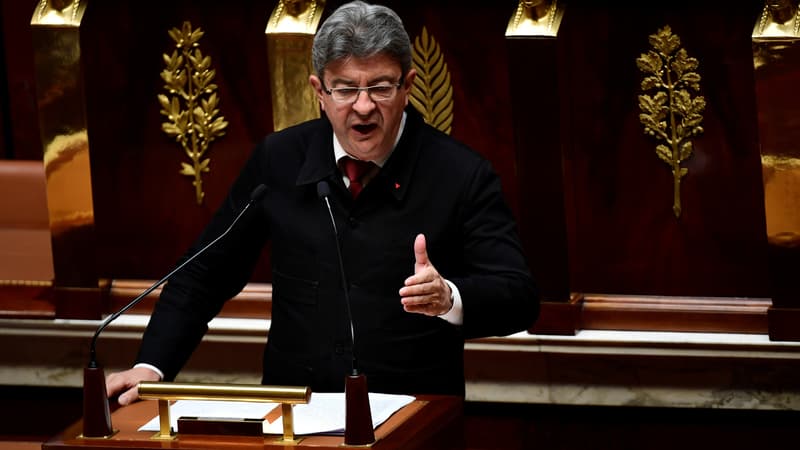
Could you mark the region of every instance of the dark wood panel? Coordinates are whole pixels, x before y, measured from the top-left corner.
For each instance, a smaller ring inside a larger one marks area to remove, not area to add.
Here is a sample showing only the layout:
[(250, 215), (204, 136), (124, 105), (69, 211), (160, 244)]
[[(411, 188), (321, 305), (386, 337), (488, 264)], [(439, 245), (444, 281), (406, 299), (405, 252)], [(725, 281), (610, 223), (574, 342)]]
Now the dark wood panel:
[(516, 450), (534, 449), (547, 450), (598, 449), (633, 450), (664, 450), (678, 448), (685, 450), (707, 450), (711, 448), (724, 448), (728, 450), (741, 450), (753, 448), (786, 448), (786, 442), (792, 441), (798, 415), (797, 411), (753, 411), (719, 410), (704, 408), (663, 408), (537, 405), (482, 403), (466, 403), (465, 408), (465, 440), (469, 450), (486, 450), (493, 449)]
[[(194, 240), (224, 198), (230, 185), (257, 141), (272, 129), (269, 84), (264, 31), (274, 2), (233, 1), (229, 2), (94, 2), (87, 11), (83, 39), (86, 74), (96, 228), (102, 276), (113, 278), (161, 278)], [(181, 162), (188, 161), (181, 148), (160, 130), (163, 121), (156, 95), (165, 92), (159, 73), (165, 68), (162, 54), (172, 52), (174, 44), (167, 31), (181, 26), (185, 20), (206, 33), (199, 43), (200, 50), (211, 60), (220, 99), (220, 113), (229, 123), (225, 135), (212, 143), (209, 153), (211, 171), (202, 177), (206, 196), (203, 205), (197, 205), (191, 178), (180, 174)], [(261, 269), (254, 278), (264, 280), (268, 274)]]
[[(569, 2), (555, 56), (540, 49), (518, 58), (519, 49), (507, 43), (503, 32), (517, 1), (471, 4), (449, 0), (436, 3), (385, 1), (402, 15), (413, 41), (424, 26), (440, 45), (451, 74), (456, 112), (452, 134), (488, 157), (500, 174), (509, 202), (520, 221), (520, 233), (546, 299), (568, 300), (570, 292), (688, 297), (769, 298), (767, 253), (750, 36), (762, 2), (725, 3), (722, 15), (719, 2), (677, 2), (624, 6), (611, 2)], [(161, 2), (146, 0), (142, 2), (93, 2), (87, 9), (82, 33), (92, 165), (95, 225), (91, 239), (98, 244), (100, 276), (110, 279), (157, 279), (167, 272), (204, 227), (257, 140), (272, 130), (272, 123), (264, 27), (275, 2)], [(654, 155), (656, 142), (642, 132), (637, 101), (641, 76), (634, 60), (650, 48), (646, 37), (668, 23), (690, 55), (700, 60), (701, 88), (707, 102), (703, 134), (695, 139), (694, 155), (684, 165), (690, 170), (682, 185), (683, 213), (678, 220), (671, 214), (672, 188), (670, 169)], [(162, 131), (157, 94), (162, 92), (162, 54), (170, 51), (172, 42), (166, 32), (186, 20), (207, 32), (199, 44), (216, 69), (222, 113), (230, 123), (227, 135), (211, 144), (212, 171), (205, 177), (206, 203), (196, 206), (190, 178), (177, 174), (184, 154)], [(33, 82), (29, 22), (36, 1), (2, 2), (1, 16), (9, 98), (2, 100), (10, 111), (3, 137), (13, 143), (15, 156), (35, 159), (41, 157)], [(269, 282), (269, 261), (263, 257), (252, 281)], [(548, 99), (560, 101), (558, 120), (546, 110), (535, 109)], [(540, 154), (540, 146), (562, 148), (560, 178), (556, 153)], [(548, 128), (565, 127), (558, 143), (546, 132)], [(557, 60), (556, 73), (539, 65)], [(334, 1), (325, 6), (328, 13), (343, 1)], [(526, 71), (532, 87), (525, 90)]]
[(558, 51), (563, 45), (563, 38), (507, 38), (509, 53), (508, 68), (511, 92), (517, 168), (516, 181), (520, 199), (519, 222), (522, 242), (542, 297), (545, 301), (566, 302), (570, 296), (568, 223), (567, 214), (572, 202), (563, 153), (569, 139), (566, 104), (560, 100), (567, 95), (564, 81), (560, 76), (565, 73), (563, 51)]
[[(79, 437), (82, 424), (78, 422), (66, 428), (63, 432), (44, 443), (42, 449), (68, 449), (73, 450), (89, 448), (103, 449), (112, 448), (146, 449), (159, 448), (192, 449), (224, 448), (239, 449), (270, 449), (287, 448), (273, 435), (256, 436), (184, 435), (179, 434), (177, 440), (152, 440), (152, 432), (137, 431), (142, 424), (158, 413), (156, 401), (142, 401), (118, 409), (112, 413), (112, 424), (120, 431), (107, 439), (88, 439)], [(415, 401), (400, 409), (382, 424), (375, 429), (375, 442), (368, 447), (377, 449), (453, 449), (464, 449), (462, 426), (463, 399), (458, 397), (436, 396), (418, 396)], [(333, 450), (344, 446), (342, 435), (305, 435), (298, 443), (288, 444), (289, 447)]]
[(800, 323), (800, 309), (796, 308), (783, 308), (777, 307), (769, 309), (768, 313), (769, 323), (769, 336), (771, 340), (800, 341), (800, 330), (797, 323)]
[(38, 0), (0, 1), (0, 18), (2, 22), (2, 43), (4, 58), (2, 69), (3, 74), (0, 78), (4, 83), (0, 90), (8, 94), (0, 97), (1, 109), (6, 116), (2, 118), (2, 140), (6, 157), (12, 159), (41, 160), (43, 154), (38, 122), (34, 76), (33, 48), (31, 39), (30, 24)]
[[(243, 0), (222, 5), (210, 3), (189, 7), (187, 2), (147, 7), (129, 2), (96, 4), (87, 13), (84, 41), (86, 61), (103, 61), (87, 67), (87, 86), (97, 235), (104, 276), (111, 278), (155, 278), (166, 272), (208, 221), (255, 143), (272, 128), (264, 30), (272, 6)], [(453, 2), (433, 5), (391, 4), (406, 21), (412, 39), (420, 34), (423, 25), (439, 43), (452, 76), (455, 104), (453, 135), (486, 155), (500, 174), (512, 209), (518, 210), (515, 181), (515, 164), (509, 94), (503, 38), (504, 27), (513, 8), (512, 1), (506, 9), (493, 5), (459, 8)], [(184, 154), (159, 129), (163, 120), (155, 96), (163, 90), (158, 73), (163, 69), (162, 53), (169, 51), (171, 42), (165, 30), (179, 25), (184, 19), (207, 31), (199, 46), (211, 58), (217, 74), (222, 113), (230, 123), (226, 136), (211, 144), (212, 171), (204, 178), (207, 196), (203, 206), (193, 204), (193, 188), (188, 177), (177, 174)], [(258, 282), (269, 281), (268, 262), (264, 257), (253, 279)], [(476, 59), (481, 67), (497, 67), (501, 70), (476, 70)], [(113, 40), (90, 38), (108, 35), (116, 36)], [(475, 31), (464, 35), (464, 28)], [(336, 5), (326, 6), (329, 13)]]
[[(250, 283), (243, 288), (242, 292), (227, 302), (217, 316), (222, 317), (253, 318), (263, 319), (271, 317), (272, 288), (271, 284), (263, 283)], [(156, 281), (142, 280), (120, 280), (112, 281), (109, 291), (109, 311), (120, 310), (148, 289)], [(160, 287), (150, 293), (129, 310), (130, 313), (145, 314), (150, 314), (161, 291)]]
[[(675, 2), (647, 6), (593, 5), (581, 3), (571, 5), (565, 20), (570, 66), (568, 74), (572, 145), (567, 151), (575, 197), (575, 223), (572, 290), (581, 292), (689, 296), (768, 297), (763, 195), (753, 92), (753, 68), (749, 37), (760, 8), (756, 3), (727, 4), (723, 16), (715, 3)], [(691, 57), (698, 58), (702, 92), (707, 102), (703, 123), (704, 133), (694, 139), (694, 154), (684, 165), (689, 171), (681, 186), (683, 212), (677, 220), (672, 213), (672, 176), (667, 165), (657, 158), (654, 148), (658, 142), (646, 135), (639, 121), (638, 96), (641, 76), (634, 61), (649, 49), (648, 36), (669, 24)]]
[[(0, 102), (0, 159), (13, 159), (13, 141), (10, 134), (11, 130), (10, 123), (9, 106), (7, 101)], [(7, 70), (0, 70), (0, 97), (4, 100), (8, 98), (8, 91)], [(0, 8), (0, 42), (5, 42), (5, 27), (4, 20), (5, 14), (1, 5)], [(7, 66), (4, 45), (0, 45), (0, 60), (5, 68), (6, 64)]]
[(422, 32), (423, 26), (439, 46), (451, 77), (454, 104), (452, 136), (470, 146), (488, 158), (501, 178), (505, 195), (512, 209), (519, 218), (518, 192), (515, 183), (516, 173), (511, 110), (511, 96), (507, 72), (508, 58), (504, 35), (507, 23), (515, 8), (517, 1), (474, 2), (465, 7), (463, 2), (448, 0), (435, 2), (384, 1), (380, 2), (393, 8), (403, 20), (413, 45)]
[(582, 294), (573, 294), (568, 301), (542, 301), (540, 305), (540, 310), (539, 315), (535, 323), (530, 327), (528, 331), (533, 334), (554, 335), (574, 335), (578, 330), (582, 328), (583, 298)]
[(55, 310), (53, 290), (52, 286), (22, 285), (4, 285), (0, 284), (0, 317), (7, 318), (32, 319), (51, 319), (55, 318)]
[(751, 333), (762, 334), (768, 331), (768, 320), (767, 313), (771, 303), (770, 299), (740, 298), (697, 298), (656, 296), (648, 297), (609, 295), (588, 295), (583, 298), (580, 328), (587, 329), (662, 331)]

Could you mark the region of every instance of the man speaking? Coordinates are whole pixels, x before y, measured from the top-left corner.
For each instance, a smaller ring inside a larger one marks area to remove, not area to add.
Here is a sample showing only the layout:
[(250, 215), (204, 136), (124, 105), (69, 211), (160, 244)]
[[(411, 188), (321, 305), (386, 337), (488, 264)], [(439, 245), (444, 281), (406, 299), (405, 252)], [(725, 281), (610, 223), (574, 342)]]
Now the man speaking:
[(203, 337), (208, 323), (248, 282), (264, 245), (270, 240), (273, 291), (271, 325), (263, 359), (263, 384), (310, 386), (314, 392), (341, 392), (354, 360), (368, 378), (370, 392), (464, 395), (463, 349), (465, 339), (514, 333), (528, 328), (537, 317), (539, 301), (498, 176), (483, 156), (426, 123), (407, 101), (415, 78), (409, 37), (399, 17), (389, 8), (356, 1), (341, 6), (322, 24), (313, 42), (312, 57), (315, 73), (309, 77), (324, 116), (269, 135), (258, 144), (230, 190), (227, 199), (184, 259), (222, 233), (231, 223), (257, 186), (264, 184), (266, 192), (226, 236), (173, 276), (164, 288), (147, 327), (134, 368), (107, 376), (107, 391), (124, 405), (137, 399), (136, 385), (141, 381), (173, 380)]

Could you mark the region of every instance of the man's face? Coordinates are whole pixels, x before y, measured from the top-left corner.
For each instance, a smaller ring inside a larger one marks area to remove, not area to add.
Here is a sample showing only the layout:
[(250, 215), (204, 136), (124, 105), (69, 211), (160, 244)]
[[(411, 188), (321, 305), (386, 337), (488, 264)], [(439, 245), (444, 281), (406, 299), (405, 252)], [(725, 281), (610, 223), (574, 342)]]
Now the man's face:
[(386, 55), (380, 54), (367, 58), (349, 58), (333, 62), (325, 68), (324, 81), (315, 75), (311, 75), (309, 80), (316, 93), (322, 108), (332, 125), (337, 138), (347, 152), (358, 159), (371, 160), (380, 160), (389, 154), (396, 138), (404, 109), (408, 102), (408, 95), (415, 73), (412, 68), (390, 100), (374, 100), (364, 91), (359, 92), (354, 102), (337, 102), (325, 89), (396, 84), (402, 76), (400, 64)]

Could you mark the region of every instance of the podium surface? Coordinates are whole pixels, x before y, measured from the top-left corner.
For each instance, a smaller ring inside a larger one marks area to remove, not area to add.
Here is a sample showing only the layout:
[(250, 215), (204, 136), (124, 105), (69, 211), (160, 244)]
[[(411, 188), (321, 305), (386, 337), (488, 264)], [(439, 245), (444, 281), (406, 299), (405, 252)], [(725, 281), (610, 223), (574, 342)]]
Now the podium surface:
[[(295, 436), (300, 441), (295, 443), (281, 441), (280, 435), (245, 436), (185, 434), (179, 433), (174, 440), (167, 441), (152, 439), (155, 433), (151, 431), (137, 431), (140, 427), (158, 414), (157, 400), (149, 400), (135, 403), (112, 412), (112, 424), (117, 433), (109, 439), (81, 438), (82, 422), (78, 421), (42, 445), (42, 450), (113, 449), (173, 449), (196, 450), (225, 449), (268, 449), (309, 448), (323, 450), (348, 448), (344, 444), (344, 435), (325, 435)], [(375, 429), (375, 441), (372, 445), (354, 447), (380, 450), (399, 449), (452, 449), (463, 448), (463, 431), (461, 425), (463, 399), (458, 396), (417, 396), (414, 401), (399, 410), (391, 417)]]

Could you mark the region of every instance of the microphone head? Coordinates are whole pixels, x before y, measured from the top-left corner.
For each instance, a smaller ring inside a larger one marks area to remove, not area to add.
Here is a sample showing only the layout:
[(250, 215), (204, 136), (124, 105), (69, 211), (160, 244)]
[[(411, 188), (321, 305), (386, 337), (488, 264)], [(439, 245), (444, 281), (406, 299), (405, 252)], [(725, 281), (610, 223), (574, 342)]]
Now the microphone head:
[(328, 182), (323, 180), (324, 181), (319, 181), (317, 184), (317, 192), (319, 199), (323, 199), (329, 196), (331, 192), (330, 189)]
[(253, 202), (260, 200), (264, 195), (265, 194), (267, 189), (265, 185), (263, 184), (259, 184), (252, 192), (250, 196), (250, 201)]

